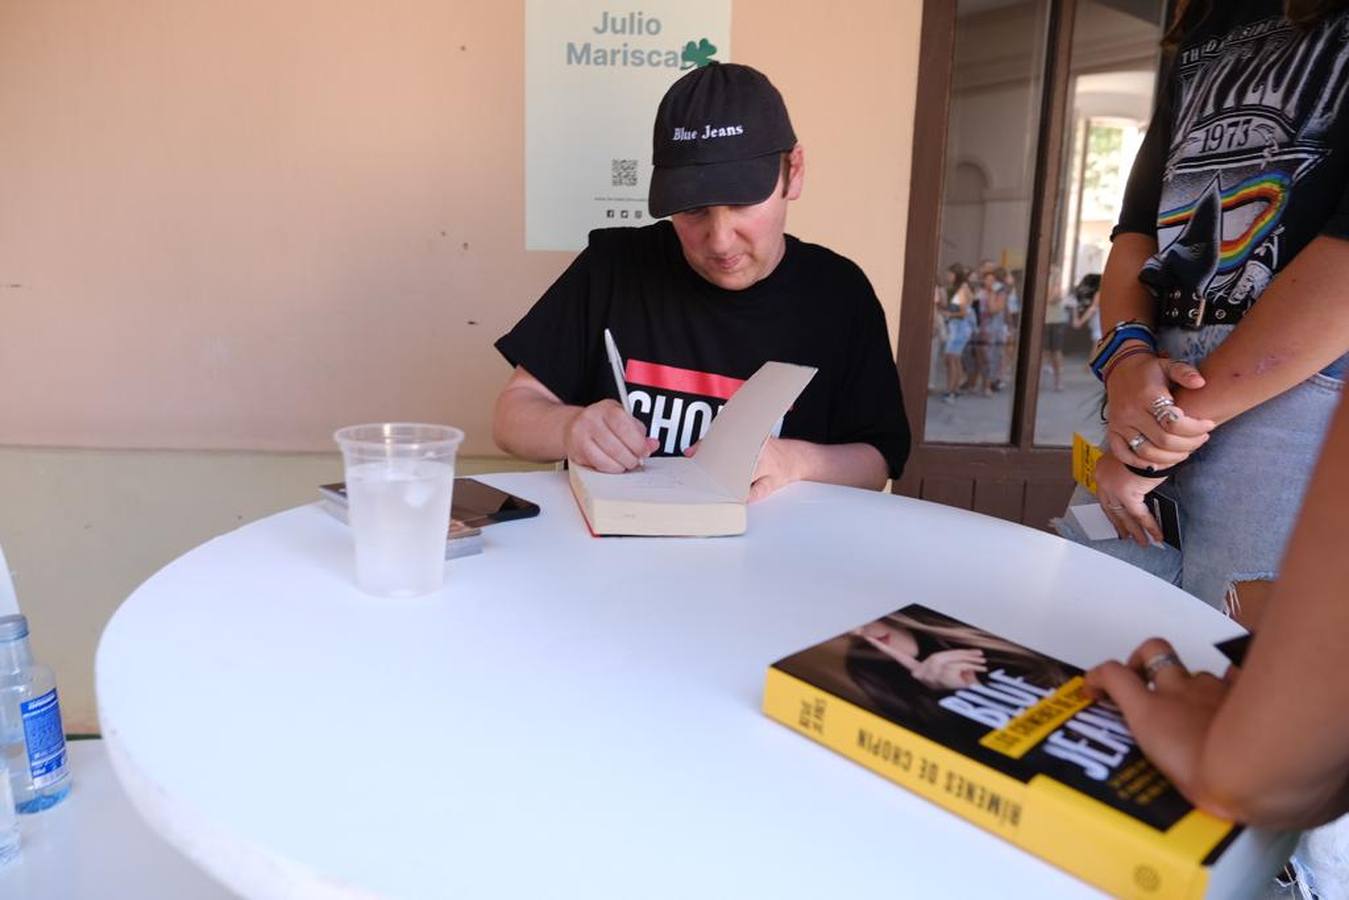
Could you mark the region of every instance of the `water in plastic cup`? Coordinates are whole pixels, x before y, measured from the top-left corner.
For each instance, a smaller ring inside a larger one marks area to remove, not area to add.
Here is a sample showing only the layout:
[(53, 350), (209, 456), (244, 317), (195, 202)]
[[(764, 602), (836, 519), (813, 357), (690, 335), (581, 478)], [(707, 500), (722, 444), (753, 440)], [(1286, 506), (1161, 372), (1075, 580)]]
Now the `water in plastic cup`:
[(456, 453), (464, 432), (454, 427), (422, 424), (388, 423), (346, 427), (336, 432), (335, 438), (343, 450), (350, 522), (355, 542), (356, 582), (363, 591), (380, 596), (407, 597), (437, 591), (443, 582), (445, 546), (449, 525)]

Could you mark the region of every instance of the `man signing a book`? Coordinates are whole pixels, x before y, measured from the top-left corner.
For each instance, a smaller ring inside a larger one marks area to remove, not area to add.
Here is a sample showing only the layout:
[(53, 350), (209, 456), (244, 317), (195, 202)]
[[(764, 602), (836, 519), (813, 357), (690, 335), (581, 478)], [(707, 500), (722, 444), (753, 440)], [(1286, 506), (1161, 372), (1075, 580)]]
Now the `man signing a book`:
[[(611, 474), (638, 468), (647, 456), (681, 454), (697, 443), (730, 396), (766, 361), (796, 363), (820, 370), (766, 442), (754, 473), (751, 501), (794, 481), (807, 480), (877, 489), (900, 474), (909, 452), (910, 435), (882, 308), (861, 268), (839, 254), (784, 233), (788, 203), (801, 195), (805, 162), (781, 96), (764, 75), (749, 66), (715, 63), (691, 71), (672, 85), (659, 105), (655, 122), (649, 212), (670, 219), (646, 227), (598, 229), (590, 233), (588, 246), (496, 347), (515, 368), (496, 403), (492, 432), (498, 447), (535, 462), (565, 459)], [(608, 328), (621, 355), (629, 409), (622, 406), (605, 343)]]

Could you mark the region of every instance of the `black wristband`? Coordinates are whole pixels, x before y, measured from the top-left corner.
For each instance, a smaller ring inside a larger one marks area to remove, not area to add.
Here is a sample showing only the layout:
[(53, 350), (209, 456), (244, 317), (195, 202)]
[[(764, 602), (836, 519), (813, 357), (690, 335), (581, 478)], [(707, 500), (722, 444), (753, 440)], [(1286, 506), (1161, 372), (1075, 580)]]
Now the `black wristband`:
[(1123, 464), (1127, 470), (1140, 477), (1152, 479), (1165, 478), (1169, 476), (1184, 465), (1185, 461), (1181, 462), (1169, 467), (1160, 469), (1153, 467), (1141, 468), (1123, 462)]

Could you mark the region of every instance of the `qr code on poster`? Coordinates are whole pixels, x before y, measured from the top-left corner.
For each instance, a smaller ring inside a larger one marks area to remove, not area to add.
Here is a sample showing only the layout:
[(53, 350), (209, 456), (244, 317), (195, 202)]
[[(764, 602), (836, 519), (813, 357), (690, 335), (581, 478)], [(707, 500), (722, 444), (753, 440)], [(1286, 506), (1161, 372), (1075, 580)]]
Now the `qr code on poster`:
[(638, 184), (636, 159), (612, 159), (612, 187), (634, 187)]

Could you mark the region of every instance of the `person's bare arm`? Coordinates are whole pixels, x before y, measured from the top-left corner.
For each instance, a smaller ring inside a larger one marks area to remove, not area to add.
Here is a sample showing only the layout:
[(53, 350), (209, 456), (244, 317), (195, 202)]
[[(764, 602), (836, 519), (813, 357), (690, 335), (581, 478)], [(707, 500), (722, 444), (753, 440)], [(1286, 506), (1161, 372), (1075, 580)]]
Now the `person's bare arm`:
[(644, 427), (615, 401), (607, 399), (585, 407), (565, 404), (548, 388), (522, 368), (518, 366), (497, 398), (493, 419), (493, 439), (500, 448), (520, 458), (542, 462), (556, 461), (567, 458), (605, 472), (621, 472), (636, 468), (654, 449), (656, 442), (647, 438)]
[(1349, 568), (1344, 513), (1349, 504), (1349, 406), (1342, 402), (1323, 450), (1267, 609), (1241, 674), (1213, 721), (1200, 754), (1198, 792), (1217, 806), (1230, 809), (1252, 823), (1300, 827), (1319, 824), (1349, 808), (1349, 678), (1344, 667), (1344, 648), (1349, 639)]
[(1316, 238), (1281, 271), (1234, 329), (1232, 334), (1206, 358), (1200, 368), (1207, 383), (1201, 388), (1176, 391), (1176, 402), (1190, 414), (1222, 423), (1304, 381), (1349, 350), (1349, 303), (1345, 295), (1349, 285), (1349, 241), (1325, 236)]
[(888, 465), (879, 450), (867, 443), (856, 443), (828, 445), (799, 440), (769, 438), (762, 451), (754, 475), (749, 498), (751, 502), (760, 499), (794, 481), (812, 481), (878, 490), (883, 488), (888, 478)]
[(1136, 651), (1128, 666), (1109, 662), (1089, 672), (1088, 684), (1109, 694), (1119, 705), (1141, 748), (1192, 802), (1216, 814), (1258, 826), (1304, 828), (1321, 824), (1349, 811), (1349, 680), (1344, 669), (1344, 647), (1349, 636), (1349, 563), (1343, 518), (1349, 495), (1349, 406), (1342, 403), (1324, 446), (1285, 559), (1242, 672), (1221, 682), (1210, 673), (1191, 674), (1175, 663), (1153, 670), (1154, 689), (1145, 685), (1146, 663), (1171, 649), (1164, 640), (1150, 639)]
[(1144, 263), (1157, 252), (1156, 238), (1144, 234), (1125, 232), (1116, 236), (1111, 246), (1100, 285), (1099, 300), (1102, 322), (1105, 330), (1122, 321), (1135, 320), (1155, 325), (1156, 300), (1137, 277)]
[(581, 411), (581, 407), (563, 404), (550, 390), (521, 367), (517, 367), (497, 397), (493, 418), (493, 438), (498, 447), (514, 456), (537, 462), (558, 461), (566, 457), (563, 436), (567, 425)]

